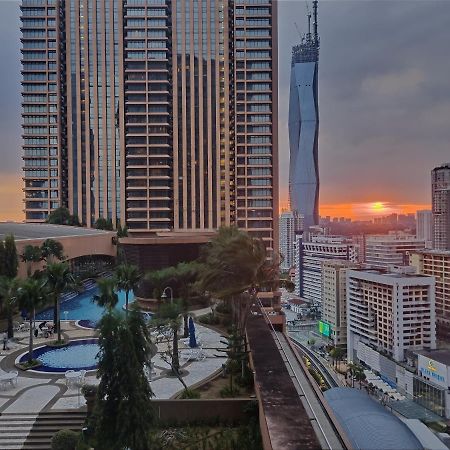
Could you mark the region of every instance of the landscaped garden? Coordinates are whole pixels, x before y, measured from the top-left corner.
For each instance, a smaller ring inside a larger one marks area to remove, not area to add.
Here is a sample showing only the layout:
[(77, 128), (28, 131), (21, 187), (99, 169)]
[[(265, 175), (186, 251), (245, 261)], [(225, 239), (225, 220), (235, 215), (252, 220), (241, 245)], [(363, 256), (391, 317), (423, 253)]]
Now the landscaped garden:
[[(63, 439), (66, 450), (88, 446), (101, 449), (201, 448), (216, 449), (241, 448), (260, 448), (256, 411), (236, 412), (239, 419), (221, 418), (220, 403), (234, 397), (246, 402), (254, 398), (253, 377), (245, 334), (245, 325), (251, 307), (259, 290), (273, 290), (279, 283), (277, 266), (269, 262), (263, 243), (234, 228), (223, 228), (211, 242), (205, 246), (199, 260), (142, 274), (137, 267), (121, 262), (104, 277), (88, 282), (74, 275), (68, 262), (64, 261), (64, 248), (52, 239), (41, 247), (28, 247), (23, 255), (14, 254), (13, 238), (3, 245), (8, 264), (0, 268), (2, 312), (8, 319), (8, 333), (13, 339), (15, 314), (20, 310), (28, 323), (29, 335), (28, 351), (19, 361), (21, 369), (38, 369), (54, 361), (55, 351), (40, 348), (35, 352), (34, 340), (37, 329), (35, 317), (53, 322), (53, 326), (45, 324), (49, 334), (48, 345), (72, 350), (74, 355), (80, 354), (73, 344), (99, 346), (95, 364), (98, 386), (84, 385), (83, 391), (87, 401), (89, 416), (85, 431), (75, 436), (64, 432), (62, 437), (55, 438), (55, 448), (59, 448), (56, 440)], [(178, 421), (173, 411), (165, 421), (158, 417), (154, 389), (159, 389), (172, 376), (179, 384), (178, 402), (217, 401), (217, 417)], [(194, 367), (185, 362), (214, 358), (223, 362), (205, 382), (197, 382), (191, 387), (187, 383)], [(82, 327), (95, 327), (96, 344), (68, 342), (68, 334), (63, 332), (61, 325), (62, 318)], [(193, 310), (203, 312), (196, 321), (223, 336), (212, 348), (203, 348), (200, 333), (195, 333)], [(155, 358), (165, 364), (164, 379), (152, 380)], [(28, 279), (20, 280), (16, 277), (19, 256), (27, 265)], [(88, 317), (87, 301), (96, 307), (96, 313)], [(76, 446), (66, 442), (77, 440)], [(95, 369), (90, 365), (83, 370)], [(75, 318), (74, 311), (82, 315)]]

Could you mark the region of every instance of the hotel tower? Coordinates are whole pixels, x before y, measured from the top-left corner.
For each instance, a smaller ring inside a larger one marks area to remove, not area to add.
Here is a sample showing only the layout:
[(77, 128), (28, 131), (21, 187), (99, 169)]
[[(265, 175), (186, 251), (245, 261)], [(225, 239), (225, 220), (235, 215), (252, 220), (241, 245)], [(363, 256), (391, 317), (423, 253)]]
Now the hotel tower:
[(44, 222), (53, 209), (64, 205), (88, 227), (101, 217), (127, 226), (131, 236), (144, 236), (156, 233), (208, 233), (223, 225), (235, 225), (266, 241), (267, 247), (278, 248), (277, 49), (277, 4), (273, 0), (21, 0), (22, 40), (23, 145), (26, 222)]

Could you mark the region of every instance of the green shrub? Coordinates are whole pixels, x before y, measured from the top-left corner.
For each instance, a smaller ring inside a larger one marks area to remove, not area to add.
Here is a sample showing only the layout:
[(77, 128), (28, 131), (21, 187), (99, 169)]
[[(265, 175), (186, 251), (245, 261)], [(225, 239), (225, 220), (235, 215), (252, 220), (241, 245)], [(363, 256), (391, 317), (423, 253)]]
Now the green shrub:
[(220, 324), (220, 319), (217, 317), (212, 313), (209, 313), (205, 315), (199, 317), (198, 320), (200, 323), (212, 325), (216, 325)]
[(71, 430), (59, 430), (53, 437), (51, 443), (52, 447), (50, 448), (53, 450), (76, 450), (79, 439), (79, 434)]
[(231, 308), (229, 304), (227, 303), (221, 302), (215, 308), (218, 313), (225, 314), (230, 314), (231, 312)]
[(240, 390), (234, 386), (232, 390), (228, 385), (220, 390), (220, 395), (222, 398), (226, 398), (235, 397), (239, 395), (240, 394)]
[(253, 387), (254, 383), (254, 379), (253, 372), (246, 366), (244, 370), (244, 372), (243, 377), (241, 373), (237, 378), (236, 381), (239, 386), (245, 388), (249, 389)]
[(200, 398), (200, 393), (196, 390), (189, 389), (185, 389), (181, 395), (180, 398), (183, 399), (196, 399)]

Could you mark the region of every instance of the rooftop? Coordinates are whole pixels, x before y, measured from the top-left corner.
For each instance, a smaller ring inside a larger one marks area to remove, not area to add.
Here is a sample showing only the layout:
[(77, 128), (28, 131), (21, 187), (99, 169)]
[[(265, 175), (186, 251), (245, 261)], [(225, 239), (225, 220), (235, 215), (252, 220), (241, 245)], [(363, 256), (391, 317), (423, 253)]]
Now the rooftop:
[[(390, 278), (396, 278), (400, 279), (405, 278), (412, 278), (410, 279), (419, 278), (430, 278), (430, 275), (418, 274), (412, 271), (403, 271), (399, 269), (396, 265), (395, 267), (400, 270), (396, 271), (391, 271), (386, 269), (374, 268), (350, 268), (350, 270), (354, 272), (358, 272), (362, 274), (367, 274), (378, 275)], [(409, 267), (408, 265), (404, 267)]]
[(38, 239), (57, 238), (79, 236), (103, 235), (112, 232), (89, 228), (70, 226), (62, 225), (27, 223), (4, 222), (0, 222), (0, 239), (4, 239), (5, 236), (12, 233), (17, 241)]
[(260, 394), (260, 398), (270, 438), (273, 448), (288, 450), (301, 449), (306, 450), (320, 448), (311, 420), (300, 399), (292, 380), (292, 376), (288, 371), (268, 326), (262, 315), (255, 316), (251, 314), (247, 323), (247, 332), (255, 374), (255, 385)]
[(411, 430), (398, 418), (368, 396), (368, 394), (357, 389), (347, 388), (332, 388), (324, 393), (325, 397), (335, 414), (339, 422), (346, 432), (352, 443), (354, 449), (375, 450), (383, 449), (388, 450), (418, 450), (424, 448)]
[(435, 350), (425, 350), (415, 351), (415, 353), (419, 354), (425, 357), (436, 361), (446, 365), (450, 367), (450, 350), (446, 349), (437, 349)]

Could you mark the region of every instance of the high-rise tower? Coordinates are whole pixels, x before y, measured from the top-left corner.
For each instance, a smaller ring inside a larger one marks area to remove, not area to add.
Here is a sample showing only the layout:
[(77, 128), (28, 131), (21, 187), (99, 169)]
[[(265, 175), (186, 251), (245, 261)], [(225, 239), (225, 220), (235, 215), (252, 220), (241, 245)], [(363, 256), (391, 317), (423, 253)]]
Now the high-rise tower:
[(126, 225), (133, 236), (172, 232), (206, 233), (225, 225), (235, 225), (266, 241), (268, 248), (278, 248), (277, 55), (277, 3), (273, 0), (22, 0), (23, 124), (24, 142), (25, 213), (27, 222), (44, 221), (53, 209), (64, 205), (88, 227), (101, 217)]
[(318, 224), (319, 214), (319, 183), (318, 150), (319, 117), (318, 104), (318, 76), (319, 42), (317, 16), (317, 1), (313, 1), (313, 31), (311, 31), (311, 14), (308, 14), (308, 32), (303, 36), (300, 44), (293, 47), (292, 54), (289, 111), (290, 170), (289, 179), (289, 191), (291, 208), (304, 216), (304, 228), (306, 232), (309, 226)]
[(447, 163), (433, 169), (432, 172), (432, 204), (433, 226), (433, 248), (439, 250), (450, 250), (450, 163)]

